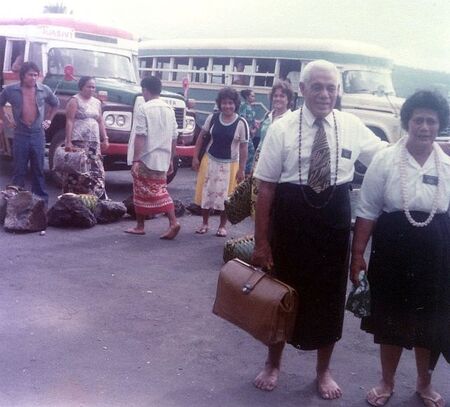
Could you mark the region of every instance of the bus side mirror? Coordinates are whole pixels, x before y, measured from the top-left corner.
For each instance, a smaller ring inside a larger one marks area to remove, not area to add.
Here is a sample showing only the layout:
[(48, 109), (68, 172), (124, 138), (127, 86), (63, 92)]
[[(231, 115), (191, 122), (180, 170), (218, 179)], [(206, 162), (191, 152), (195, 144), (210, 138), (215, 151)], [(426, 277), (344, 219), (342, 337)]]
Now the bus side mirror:
[(64, 66), (64, 80), (67, 81), (71, 81), (75, 80), (74, 73), (74, 66), (69, 64)]

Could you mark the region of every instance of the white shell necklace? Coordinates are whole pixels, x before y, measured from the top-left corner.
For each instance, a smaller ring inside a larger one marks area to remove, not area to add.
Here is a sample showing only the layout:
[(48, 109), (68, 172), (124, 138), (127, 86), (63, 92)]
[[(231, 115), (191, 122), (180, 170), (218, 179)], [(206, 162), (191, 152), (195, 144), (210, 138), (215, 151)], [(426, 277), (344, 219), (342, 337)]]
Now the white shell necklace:
[(401, 193), (403, 204), (403, 210), (407, 219), (412, 226), (417, 227), (425, 227), (430, 224), (434, 217), (437, 211), (440, 193), (440, 189), (441, 184), (440, 179), (440, 162), (438, 156), (438, 152), (436, 144), (433, 142), (433, 146), (437, 179), (436, 189), (433, 200), (430, 214), (426, 220), (422, 222), (419, 222), (413, 219), (409, 209), (409, 201), (406, 178), (407, 178), (406, 171), (407, 159), (406, 137), (401, 146), (400, 175), (401, 189)]

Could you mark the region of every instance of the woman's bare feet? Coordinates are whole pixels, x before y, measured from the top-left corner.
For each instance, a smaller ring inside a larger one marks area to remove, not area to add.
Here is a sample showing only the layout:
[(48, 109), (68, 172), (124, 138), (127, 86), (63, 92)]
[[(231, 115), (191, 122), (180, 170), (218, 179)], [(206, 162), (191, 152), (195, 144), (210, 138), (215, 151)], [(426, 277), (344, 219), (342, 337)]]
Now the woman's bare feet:
[(420, 386), (418, 382), (416, 391), (417, 391), (418, 396), (422, 399), (423, 403), (426, 407), (443, 407), (445, 406), (445, 402), (441, 395), (433, 390), (431, 386), (431, 385), (424, 386)]
[(266, 363), (264, 368), (257, 376), (254, 380), (254, 385), (259, 389), (267, 391), (272, 391), (277, 385), (279, 374), (279, 367), (274, 367), (271, 363)]
[(393, 383), (390, 384), (382, 380), (379, 384), (370, 390), (367, 394), (367, 401), (370, 405), (375, 406), (384, 406), (389, 400), (393, 393), (394, 385)]
[(321, 373), (317, 373), (317, 383), (318, 391), (320, 395), (323, 399), (328, 399), (330, 400), (339, 398), (342, 396), (342, 392), (340, 388), (334, 380), (331, 375), (330, 371), (328, 369)]

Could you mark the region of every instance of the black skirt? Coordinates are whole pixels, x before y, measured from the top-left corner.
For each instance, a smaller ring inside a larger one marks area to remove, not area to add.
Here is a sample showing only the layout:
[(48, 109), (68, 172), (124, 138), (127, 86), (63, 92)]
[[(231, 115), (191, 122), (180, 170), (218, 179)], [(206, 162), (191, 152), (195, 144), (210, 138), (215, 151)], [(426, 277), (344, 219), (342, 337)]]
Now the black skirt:
[(318, 349), (338, 341), (342, 334), (347, 277), (350, 227), (351, 223), (351, 215), (348, 184), (337, 186), (329, 203), (322, 209), (313, 208), (308, 202), (314, 201), (316, 205), (330, 193), (332, 187), (318, 195), (308, 187), (287, 183), (277, 185), (272, 214), (272, 236), (271, 241), (276, 277), (297, 289), (299, 296), (299, 311), (291, 344), (301, 349), (308, 350)]
[[(368, 274), (371, 296), (371, 316), (363, 319), (361, 325), (362, 329), (373, 334), (375, 343), (393, 345), (407, 348), (420, 347), (443, 353), (450, 362), (450, 219), (447, 214), (437, 214), (427, 227), (412, 227), (403, 212), (393, 213), (383, 213), (378, 220), (373, 234), (372, 245)], [(413, 219), (423, 222), (429, 214), (421, 212), (412, 212)]]

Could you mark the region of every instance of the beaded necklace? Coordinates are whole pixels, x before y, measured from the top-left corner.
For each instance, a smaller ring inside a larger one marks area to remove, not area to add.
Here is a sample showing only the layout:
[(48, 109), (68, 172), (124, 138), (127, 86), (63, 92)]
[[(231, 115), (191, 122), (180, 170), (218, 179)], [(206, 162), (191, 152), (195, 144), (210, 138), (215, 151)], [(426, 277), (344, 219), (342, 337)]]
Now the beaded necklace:
[[(319, 209), (323, 208), (328, 205), (334, 195), (337, 185), (338, 171), (339, 151), (338, 132), (336, 119), (334, 111), (332, 111), (333, 118), (334, 124), (334, 129), (336, 141), (336, 154), (335, 173), (335, 177), (334, 184), (330, 193), (327, 199), (324, 203), (320, 205), (316, 205), (310, 202), (304, 191), (302, 187), (300, 188), (305, 201), (309, 206), (314, 208)], [(302, 138), (302, 132), (303, 110), (303, 105), (300, 109), (299, 130), (299, 181), (301, 186), (302, 175), (301, 168), (301, 160)], [(330, 158), (331, 161), (331, 155)]]
[(417, 227), (424, 227), (430, 224), (434, 217), (437, 211), (440, 193), (440, 188), (441, 184), (440, 179), (440, 162), (438, 156), (437, 146), (433, 143), (433, 148), (435, 156), (435, 164), (437, 176), (437, 182), (436, 189), (432, 204), (431, 211), (427, 219), (422, 222), (418, 222), (414, 220), (410, 212), (409, 207), (409, 200), (406, 182), (407, 175), (406, 174), (407, 156), (406, 137), (402, 144), (401, 149), (400, 171), (401, 193), (403, 204), (403, 210), (408, 221), (412, 226)]

